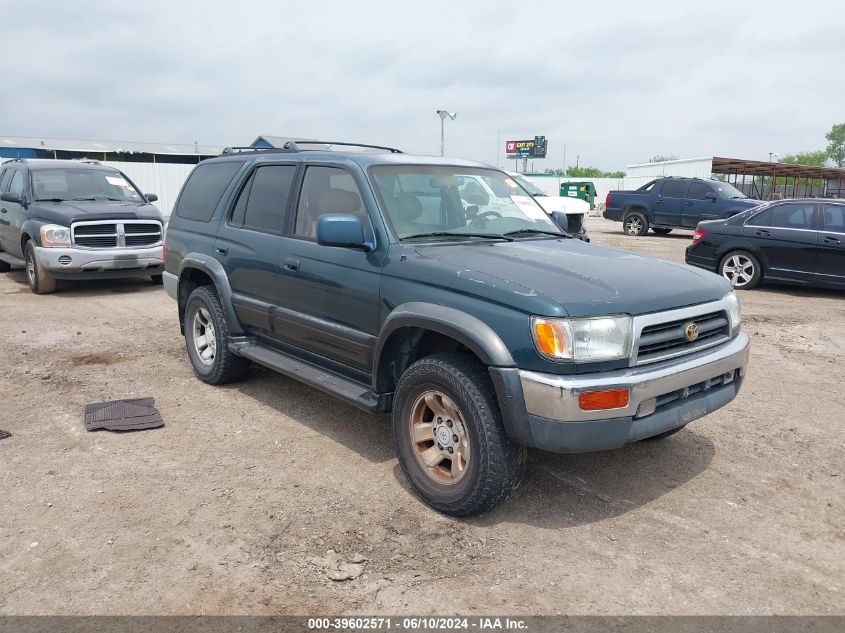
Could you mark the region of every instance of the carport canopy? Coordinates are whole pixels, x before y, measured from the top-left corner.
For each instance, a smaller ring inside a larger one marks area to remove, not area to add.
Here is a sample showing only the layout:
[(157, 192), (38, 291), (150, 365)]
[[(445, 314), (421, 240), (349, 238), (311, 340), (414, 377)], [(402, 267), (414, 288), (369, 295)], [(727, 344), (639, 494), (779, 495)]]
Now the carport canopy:
[(719, 157), (713, 157), (712, 173), (722, 174), (758, 176), (774, 176), (804, 178), (825, 180), (845, 178), (845, 169), (794, 164), (788, 163), (760, 161)]

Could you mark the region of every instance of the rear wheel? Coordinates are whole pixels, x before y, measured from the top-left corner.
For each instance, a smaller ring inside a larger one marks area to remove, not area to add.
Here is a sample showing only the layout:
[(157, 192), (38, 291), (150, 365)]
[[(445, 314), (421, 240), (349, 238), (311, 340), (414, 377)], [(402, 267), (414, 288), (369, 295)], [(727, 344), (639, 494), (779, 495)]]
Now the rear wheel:
[(33, 293), (38, 294), (47, 294), (56, 291), (56, 280), (40, 267), (37, 261), (34, 244), (31, 240), (26, 243), (25, 250), (25, 266), (28, 283)]
[(625, 216), (623, 223), (623, 229), (625, 234), (633, 236), (641, 236), (646, 234), (649, 228), (649, 224), (645, 215), (639, 212), (632, 212)]
[(720, 274), (728, 280), (736, 289), (750, 289), (756, 287), (760, 283), (762, 276), (762, 269), (758, 259), (752, 254), (746, 251), (734, 251), (727, 254), (722, 260), (719, 267)]
[(661, 235), (665, 235), (671, 233), (672, 229), (670, 228), (656, 227), (652, 227), (652, 231), (656, 234)]
[(230, 332), (222, 306), (215, 290), (210, 286), (200, 286), (191, 293), (186, 304), (184, 329), (187, 349), (195, 374), (203, 381), (210, 384), (222, 384), (242, 378), (249, 368), (249, 361), (232, 353), (228, 348)]
[(526, 458), (525, 448), (511, 441), (505, 432), (494, 391), (485, 367), (466, 353), (444, 353), (421, 359), (410, 366), (403, 375), (397, 388), (392, 418), (393, 434), (401, 467), (417, 494), (428, 504), (439, 511), (452, 516), (469, 516), (489, 510), (504, 500), (518, 485), (523, 475)]

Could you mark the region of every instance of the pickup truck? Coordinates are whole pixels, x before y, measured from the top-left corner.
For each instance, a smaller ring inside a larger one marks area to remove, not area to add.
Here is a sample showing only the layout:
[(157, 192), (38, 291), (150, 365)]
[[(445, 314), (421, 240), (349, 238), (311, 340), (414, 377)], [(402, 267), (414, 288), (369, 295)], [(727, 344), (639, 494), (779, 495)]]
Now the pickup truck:
[(550, 196), (536, 185), (517, 172), (505, 172), (511, 177), (502, 184), (496, 179), (478, 176), (466, 176), (458, 188), (459, 193), (467, 205), (479, 204), (491, 209), (498, 210), (511, 208), (514, 202), (535, 210), (538, 204), (560, 228), (579, 239), (589, 242), (590, 239), (586, 231), (586, 218), (590, 208), (586, 201), (558, 196)]
[[(728, 280), (706, 270), (593, 245), (562, 232), (533, 198), (514, 188), (509, 203), (462, 199), (460, 188), (475, 177), (511, 190), (509, 175), (480, 163), (440, 157), (412, 156), (386, 148), (373, 152), (312, 149), (291, 141), (282, 149), (228, 152), (198, 164), (183, 186), (166, 230), (164, 289), (177, 302), (179, 323), (196, 377), (209, 385), (244, 379), (252, 362), (262, 365), (372, 413), (390, 415), (399, 464), (418, 496), (446, 515), (466, 516), (491, 509), (517, 487), (523, 474), (528, 446), (559, 452), (582, 452), (616, 448), (630, 442), (666, 437), (733, 400), (742, 386), (750, 339), (741, 329), (740, 304)], [(376, 428), (363, 441), (380, 443), (384, 435)], [(312, 468), (335, 467), (317, 460)]]
[(657, 234), (668, 234), (674, 228), (694, 229), (700, 221), (728, 218), (758, 205), (759, 201), (751, 200), (740, 191), (728, 183), (708, 179), (667, 177), (651, 181), (635, 191), (615, 190), (607, 193), (603, 218), (622, 222), (625, 234), (633, 236), (644, 236), (650, 229)]
[(151, 203), (158, 199), (154, 194), (144, 194), (119, 170), (92, 161), (16, 159), (0, 165), (0, 272), (8, 272), (14, 266), (24, 266), (30, 289), (37, 294), (52, 293), (59, 279), (127, 278), (147, 277), (160, 285), (163, 268), (163, 228), (161, 212)]

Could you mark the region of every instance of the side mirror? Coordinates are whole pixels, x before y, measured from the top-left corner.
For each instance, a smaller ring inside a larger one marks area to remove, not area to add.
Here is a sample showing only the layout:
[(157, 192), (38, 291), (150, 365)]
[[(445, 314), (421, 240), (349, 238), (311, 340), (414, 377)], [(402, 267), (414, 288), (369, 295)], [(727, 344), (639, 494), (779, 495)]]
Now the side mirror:
[(717, 194), (713, 192), (707, 192), (704, 197), (712, 201), (716, 201), (718, 198)]
[(147, 193), (149, 194), (145, 194), (145, 196), (148, 202), (151, 203), (155, 202), (159, 199), (157, 195), (155, 194)]
[(371, 252), (375, 246), (366, 240), (364, 224), (358, 216), (351, 214), (324, 214), (319, 217), (317, 224), (317, 241), (319, 245), (360, 249)]
[(22, 198), (18, 194), (9, 192), (4, 193), (0, 194), (0, 200), (7, 202), (18, 204), (23, 204)]
[(558, 228), (565, 232), (568, 232), (568, 219), (566, 214), (560, 211), (555, 211), (550, 214), (552, 220)]

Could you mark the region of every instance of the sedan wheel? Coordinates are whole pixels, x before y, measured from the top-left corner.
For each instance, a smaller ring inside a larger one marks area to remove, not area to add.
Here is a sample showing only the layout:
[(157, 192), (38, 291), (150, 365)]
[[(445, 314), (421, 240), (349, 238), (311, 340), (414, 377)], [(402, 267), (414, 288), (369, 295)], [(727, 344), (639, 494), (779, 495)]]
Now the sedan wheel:
[(761, 272), (759, 263), (754, 256), (746, 252), (734, 252), (725, 257), (720, 267), (721, 274), (725, 278), (737, 289), (748, 289), (752, 288), (758, 284), (761, 276)]

